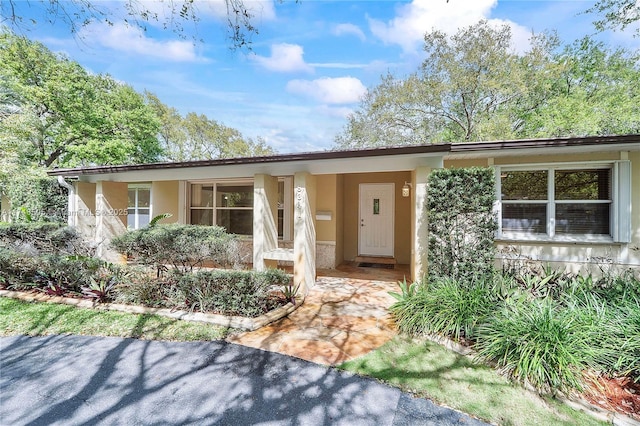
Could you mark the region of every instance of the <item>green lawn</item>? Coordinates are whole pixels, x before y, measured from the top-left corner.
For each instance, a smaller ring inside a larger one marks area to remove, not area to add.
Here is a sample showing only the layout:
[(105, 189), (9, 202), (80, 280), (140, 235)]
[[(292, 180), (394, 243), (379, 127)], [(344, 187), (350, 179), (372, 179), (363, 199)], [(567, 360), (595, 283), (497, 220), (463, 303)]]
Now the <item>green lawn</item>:
[(470, 414), (484, 420), (503, 425), (599, 425), (607, 423), (599, 422), (586, 414), (576, 411), (553, 399), (544, 399), (515, 385), (492, 369), (475, 363), (467, 357), (458, 354), (428, 340), (399, 336), (382, 347), (358, 359), (344, 363), (339, 368), (375, 378), (394, 386)]
[(47, 303), (31, 303), (0, 297), (0, 335), (25, 335), (34, 336), (60, 334), (68, 334), (125, 337), (131, 337), (152, 340), (197, 341), (217, 340), (226, 337), (228, 329), (209, 324), (177, 320), (150, 314), (130, 314), (111, 311), (103, 311), (79, 308), (67, 305)]
[[(386, 345), (358, 359), (342, 364), (340, 368), (364, 375), (373, 377), (402, 389), (500, 425), (591, 425), (602, 424), (585, 414), (573, 410), (561, 403), (550, 399), (543, 399), (513, 384), (490, 368), (475, 363), (431, 341), (398, 336)], [(145, 339), (186, 341), (215, 340), (224, 338), (230, 330), (218, 326), (171, 319), (154, 315), (144, 315), (86, 309), (65, 305), (46, 303), (31, 303), (0, 297), (0, 335), (38, 335), (69, 334), (128, 337)]]

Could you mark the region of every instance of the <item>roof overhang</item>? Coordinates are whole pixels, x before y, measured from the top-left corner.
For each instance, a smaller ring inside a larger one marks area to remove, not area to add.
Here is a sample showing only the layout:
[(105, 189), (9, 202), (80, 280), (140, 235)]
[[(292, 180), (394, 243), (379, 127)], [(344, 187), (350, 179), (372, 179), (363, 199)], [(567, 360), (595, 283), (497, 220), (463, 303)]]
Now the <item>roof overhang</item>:
[(444, 144), (435, 144), (338, 151), (329, 151), (227, 159), (115, 166), (102, 166), (52, 170), (47, 173), (52, 176), (75, 177), (84, 182), (108, 181), (131, 182), (174, 180), (190, 180), (252, 177), (257, 174), (268, 174), (276, 176), (292, 175), (297, 172), (307, 172), (318, 175), (334, 174), (403, 171), (413, 170), (421, 166), (436, 168), (443, 166), (443, 161), (453, 159), (471, 159), (495, 157), (627, 151), (640, 151), (640, 135), (581, 137)]
[(435, 144), (431, 145), (409, 146), (347, 151), (330, 151), (311, 153), (276, 155), (272, 156), (169, 163), (157, 163), (121, 166), (105, 166), (69, 169), (56, 169), (48, 172), (50, 176), (77, 177), (80, 181), (91, 182), (101, 181), (134, 182), (172, 180), (186, 180), (240, 178), (252, 177), (257, 174), (268, 174), (276, 176), (292, 175), (297, 172), (307, 172), (318, 175), (327, 174), (358, 173), (412, 170), (421, 166), (436, 168), (443, 166), (443, 154), (449, 151), (450, 144)]

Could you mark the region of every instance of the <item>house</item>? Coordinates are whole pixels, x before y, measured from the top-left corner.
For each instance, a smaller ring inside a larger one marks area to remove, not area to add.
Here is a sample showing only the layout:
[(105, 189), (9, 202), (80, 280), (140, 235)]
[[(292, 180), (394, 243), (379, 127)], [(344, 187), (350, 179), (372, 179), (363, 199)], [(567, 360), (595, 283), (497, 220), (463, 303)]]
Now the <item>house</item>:
[(114, 259), (108, 243), (117, 234), (146, 225), (153, 216), (171, 212), (172, 217), (162, 221), (206, 225), (218, 224), (241, 236), (255, 268), (260, 270), (277, 262), (293, 262), (295, 283), (307, 288), (314, 285), (317, 268), (334, 268), (343, 262), (372, 257), (382, 258), (409, 265), (413, 279), (421, 277), (427, 269), (427, 224), (423, 219), (430, 171), (445, 167), (489, 166), (495, 169), (497, 202), (495, 208), (499, 224), (496, 240), (501, 256), (517, 255), (580, 271), (598, 262), (640, 268), (640, 135), (613, 136), (440, 144), (277, 155), (260, 157), (51, 170), (50, 175), (63, 177), (74, 182), (69, 199), (69, 222), (98, 243), (99, 256)]

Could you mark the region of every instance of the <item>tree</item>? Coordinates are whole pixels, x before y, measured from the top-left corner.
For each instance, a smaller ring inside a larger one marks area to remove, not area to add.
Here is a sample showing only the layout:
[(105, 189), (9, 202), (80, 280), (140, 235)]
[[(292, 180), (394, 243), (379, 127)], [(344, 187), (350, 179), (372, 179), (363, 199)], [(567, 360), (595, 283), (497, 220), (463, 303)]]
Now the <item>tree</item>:
[(403, 79), (396, 78), (390, 74), (383, 77), (381, 83), (366, 94), (359, 108), (349, 119), (344, 131), (335, 140), (341, 148), (371, 146), (473, 141), (625, 133), (640, 132), (640, 75), (637, 56), (623, 49), (612, 49), (587, 37), (563, 48), (554, 34), (532, 35), (528, 52), (519, 55), (511, 50), (511, 36), (507, 27), (492, 29), (484, 20), (461, 31), (449, 38), (438, 30), (425, 35), (425, 48), (428, 55), (420, 70)]
[(565, 47), (553, 57), (560, 73), (552, 82), (551, 89), (543, 103), (526, 115), (520, 134), (525, 137), (545, 137), (556, 136), (639, 133), (640, 129), (640, 70), (638, 66), (638, 55), (621, 48), (609, 49), (601, 42), (597, 42), (589, 37), (585, 37)]
[[(623, 30), (640, 20), (640, 3), (636, 0), (598, 0), (593, 7), (590, 8), (585, 12), (600, 15), (601, 19), (596, 20), (594, 24), (597, 30), (602, 31), (609, 29), (616, 30)], [(635, 28), (636, 36), (640, 35), (640, 27)]]
[[(185, 38), (187, 32), (185, 27), (188, 23), (197, 26), (200, 13), (197, 2), (193, 0), (157, 0), (153, 2), (141, 0), (127, 0), (123, 2), (106, 2), (87, 0), (40, 0), (44, 10), (41, 19), (48, 24), (61, 23), (67, 26), (72, 34), (77, 34), (84, 27), (93, 22), (101, 22), (111, 25), (120, 20), (129, 25), (146, 30), (149, 24), (155, 23)], [(258, 28), (254, 26), (255, 12), (247, 5), (245, 0), (223, 0), (226, 11), (226, 20), (227, 34), (233, 49), (250, 47), (253, 35), (258, 34)], [(22, 0), (0, 1), (0, 24), (5, 24), (14, 29), (28, 28), (29, 23), (38, 23), (35, 19), (22, 16), (18, 5)], [(281, 3), (285, 0), (277, 0)]]
[(146, 97), (162, 123), (158, 137), (165, 152), (164, 158), (169, 161), (184, 161), (240, 157), (246, 157), (266, 155), (275, 153), (260, 137), (256, 142), (249, 138), (245, 139), (238, 130), (224, 125), (203, 115), (190, 112), (184, 117), (174, 108), (170, 108), (164, 104), (152, 93), (146, 92)]
[(6, 94), (2, 108), (5, 112), (0, 118), (0, 143), (4, 149), (17, 153), (20, 161), (46, 167), (57, 166), (61, 167), (96, 164), (142, 163), (155, 161), (162, 152), (156, 137), (159, 123), (152, 109), (145, 103), (144, 98), (130, 87), (117, 82), (108, 75), (90, 75), (77, 63), (65, 57), (54, 54), (43, 45), (8, 33), (0, 33), (0, 93)]
[(441, 31), (435, 30), (426, 34), (424, 49), (427, 55), (420, 70), (404, 79), (397, 79), (389, 74), (383, 78), (381, 84), (366, 95), (359, 110), (350, 117), (344, 134), (339, 136), (338, 144), (342, 146), (398, 145), (430, 142), (484, 140), (512, 135), (514, 130), (507, 106), (512, 105), (527, 92), (523, 60), (512, 50), (511, 33), (508, 24), (495, 29), (485, 20), (461, 30), (451, 37)]

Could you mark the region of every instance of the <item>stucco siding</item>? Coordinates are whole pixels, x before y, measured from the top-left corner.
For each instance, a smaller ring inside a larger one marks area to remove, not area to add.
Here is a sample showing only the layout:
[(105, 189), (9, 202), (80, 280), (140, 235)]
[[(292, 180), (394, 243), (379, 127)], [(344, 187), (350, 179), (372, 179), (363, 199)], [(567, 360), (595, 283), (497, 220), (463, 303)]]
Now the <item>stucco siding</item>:
[(316, 205), (316, 214), (319, 212), (327, 212), (331, 214), (331, 220), (316, 220), (316, 233), (318, 241), (336, 241), (337, 227), (337, 217), (336, 213), (337, 201), (337, 175), (318, 175), (316, 178), (316, 188), (317, 192)]
[(151, 192), (152, 214), (153, 217), (161, 214), (168, 213), (172, 215), (170, 218), (162, 219), (159, 223), (174, 223), (178, 222), (179, 214), (179, 181), (152, 181)]

